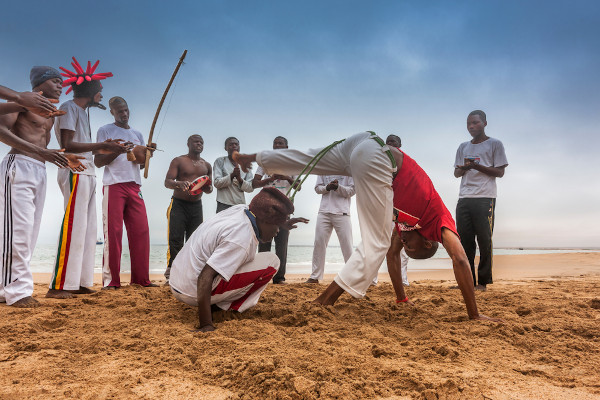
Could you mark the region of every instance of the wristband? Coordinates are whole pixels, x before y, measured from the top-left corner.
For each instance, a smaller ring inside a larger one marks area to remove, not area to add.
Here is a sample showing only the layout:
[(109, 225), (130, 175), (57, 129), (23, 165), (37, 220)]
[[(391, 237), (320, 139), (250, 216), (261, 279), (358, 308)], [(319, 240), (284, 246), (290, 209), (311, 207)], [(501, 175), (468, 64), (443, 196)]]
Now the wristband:
[(396, 299), (396, 304), (401, 303), (403, 303), (408, 302), (408, 298), (407, 296), (402, 300), (400, 300)]

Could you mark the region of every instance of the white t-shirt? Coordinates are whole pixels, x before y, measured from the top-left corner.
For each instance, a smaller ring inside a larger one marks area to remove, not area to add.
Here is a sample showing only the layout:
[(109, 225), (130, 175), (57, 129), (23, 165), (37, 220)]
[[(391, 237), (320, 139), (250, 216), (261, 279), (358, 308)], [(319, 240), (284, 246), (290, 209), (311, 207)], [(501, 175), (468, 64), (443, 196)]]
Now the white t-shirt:
[[(124, 153), (118, 156), (109, 164), (104, 167), (103, 180), (103, 185), (111, 185), (119, 183), (134, 182), (141, 186), (140, 165), (127, 160), (127, 155)], [(132, 129), (124, 129), (112, 123), (101, 127), (97, 133), (97, 142), (103, 142), (109, 139), (122, 139), (133, 143), (136, 145), (145, 145), (143, 136), (139, 131)]]
[[(274, 187), (284, 194), (287, 194), (288, 191), (291, 186), (291, 184), (286, 180), (279, 180), (279, 179), (265, 185), (264, 187)], [(254, 174), (262, 176), (264, 180), (265, 179), (270, 177), (270, 175), (266, 174), (261, 166), (258, 166), (256, 172)], [(298, 176), (291, 176), (291, 177), (294, 181), (297, 177)]]
[[(472, 158), (477, 163), (484, 166), (493, 167), (498, 167), (507, 166), (508, 164), (503, 145), (501, 141), (490, 137), (483, 142), (473, 145), (470, 141), (462, 143), (457, 150), (455, 162), (455, 167), (464, 165), (464, 158)], [(459, 194), (459, 198), (497, 198), (496, 178), (473, 169), (469, 169), (462, 177)]]
[(197, 279), (206, 264), (210, 265), (225, 281), (229, 281), (239, 268), (246, 263), (253, 260), (257, 251), (258, 243), (252, 224), (245, 211), (248, 207), (244, 205), (236, 205), (218, 213), (201, 224), (190, 237), (173, 261), (170, 278), (170, 286), (182, 294), (193, 297), (197, 297)]
[[(60, 146), (62, 147), (60, 131), (63, 129), (74, 131), (73, 141), (83, 143), (92, 143), (89, 120), (86, 111), (75, 103), (72, 99), (60, 105), (59, 109), (67, 113), (55, 118), (54, 128), (56, 137)], [(76, 155), (84, 156), (86, 160), (79, 160), (87, 168), (82, 171), (71, 171), (76, 174), (90, 175), (95, 176), (95, 169), (92, 152), (91, 152), (79, 153)]]
[[(318, 176), (315, 186), (315, 192), (322, 195), (320, 204), (319, 213), (327, 213), (339, 215), (350, 215), (351, 198), (355, 193), (354, 181), (351, 177), (339, 175), (327, 175), (325, 176)], [(338, 189), (336, 190), (327, 191), (326, 186), (334, 180), (338, 180)]]

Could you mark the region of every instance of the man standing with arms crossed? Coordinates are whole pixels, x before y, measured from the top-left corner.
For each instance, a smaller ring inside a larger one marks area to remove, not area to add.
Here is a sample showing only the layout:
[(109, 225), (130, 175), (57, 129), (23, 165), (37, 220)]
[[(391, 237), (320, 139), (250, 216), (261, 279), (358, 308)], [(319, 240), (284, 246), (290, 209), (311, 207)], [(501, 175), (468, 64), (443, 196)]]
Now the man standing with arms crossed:
[[(487, 285), (493, 283), (492, 278), (493, 251), (492, 238), (495, 214), (496, 196), (496, 179), (504, 176), (505, 168), (508, 164), (503, 145), (499, 140), (489, 137), (484, 133), (487, 125), (486, 114), (480, 110), (475, 110), (468, 115), (467, 128), (473, 139), (460, 145), (456, 153), (454, 177), (461, 177), (461, 182), (456, 214), (457, 229), (464, 249), (470, 264), (475, 289), (483, 291), (487, 290)], [(480, 256), (477, 275), (475, 272), (474, 261), (476, 249), (475, 237), (479, 246)]]
[(213, 187), (210, 183), (204, 185), (201, 192), (194, 195), (190, 193), (190, 184), (197, 178), (205, 175), (212, 179), (212, 166), (200, 156), (204, 147), (204, 141), (202, 136), (196, 134), (190, 136), (187, 141), (188, 154), (182, 155), (173, 159), (167, 172), (164, 184), (167, 188), (174, 190), (172, 198), (167, 211), (168, 227), (168, 243), (167, 256), (168, 264), (164, 275), (168, 285), (173, 261), (187, 240), (203, 221), (202, 193), (212, 193)]
[(107, 140), (122, 140), (128, 145), (135, 145), (143, 151), (134, 151), (136, 159), (130, 162), (125, 153), (97, 154), (94, 158), (95, 166), (99, 168), (104, 167), (103, 180), (103, 202), (102, 200), (104, 245), (102, 275), (104, 288), (115, 289), (121, 286), (120, 277), (123, 225), (124, 223), (127, 232), (131, 264), (131, 283), (147, 287), (157, 286), (149, 281), (149, 255), (150, 249), (148, 220), (144, 201), (141, 190), (141, 178), (140, 169), (145, 163), (146, 148), (144, 138), (140, 132), (131, 128), (128, 123), (130, 115), (128, 105), (122, 97), (112, 97), (109, 101), (110, 111), (116, 122), (100, 127), (97, 133), (97, 142), (101, 143)]

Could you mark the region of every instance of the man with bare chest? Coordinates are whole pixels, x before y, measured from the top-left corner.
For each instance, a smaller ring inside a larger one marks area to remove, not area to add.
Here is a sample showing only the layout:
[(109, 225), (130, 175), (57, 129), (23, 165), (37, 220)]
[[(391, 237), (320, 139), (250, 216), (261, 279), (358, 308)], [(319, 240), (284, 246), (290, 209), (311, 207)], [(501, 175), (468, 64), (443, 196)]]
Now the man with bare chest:
[[(50, 140), (50, 132), (54, 123), (54, 118), (42, 116), (15, 103), (2, 103), (0, 107), (0, 140), (12, 148), (0, 165), (0, 213), (3, 224), (3, 228), (0, 234), (2, 244), (2, 264), (0, 280), (0, 301), (16, 307), (36, 307), (40, 303), (33, 298), (33, 279), (29, 264), (37, 240), (46, 192), (46, 175), (45, 162), (49, 161), (60, 167), (68, 167), (80, 171), (85, 169), (79, 161), (82, 157), (63, 153), (64, 150), (50, 150), (46, 148)], [(30, 78), (33, 89), (49, 99), (57, 100), (62, 92), (62, 79), (59, 72), (50, 67), (32, 67)]]
[(187, 145), (189, 150), (187, 154), (174, 158), (171, 163), (165, 179), (165, 187), (174, 190), (171, 202), (167, 210), (168, 228), (168, 246), (167, 255), (168, 263), (165, 275), (168, 284), (170, 276), (172, 262), (190, 236), (203, 221), (203, 214), (201, 197), (203, 193), (211, 193), (213, 189), (210, 179), (202, 188), (201, 192), (197, 194), (190, 194), (192, 182), (198, 177), (207, 176), (212, 180), (212, 166), (199, 156), (204, 149), (204, 139), (199, 135), (192, 135), (188, 138)]

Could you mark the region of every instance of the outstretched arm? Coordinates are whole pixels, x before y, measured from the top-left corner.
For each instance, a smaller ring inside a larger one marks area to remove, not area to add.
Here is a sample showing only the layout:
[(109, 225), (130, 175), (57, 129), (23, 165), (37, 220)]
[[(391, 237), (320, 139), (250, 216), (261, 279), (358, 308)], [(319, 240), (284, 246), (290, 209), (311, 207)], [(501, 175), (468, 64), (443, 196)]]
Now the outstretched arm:
[(212, 320), (211, 306), (210, 301), (212, 290), (212, 285), (214, 278), (218, 275), (216, 271), (207, 264), (204, 267), (198, 277), (197, 284), (198, 315), (199, 321), (199, 331), (204, 332), (214, 331), (215, 329)]
[(16, 135), (11, 131), (18, 117), (18, 113), (12, 113), (0, 117), (0, 141), (13, 148), (24, 152), (38, 155), (39, 157), (60, 167), (67, 167), (69, 162), (62, 154), (64, 150), (52, 150), (40, 147), (24, 140)]
[(401, 268), (400, 251), (402, 250), (403, 246), (401, 238), (395, 228), (391, 237), (391, 244), (386, 256), (386, 259), (388, 270), (396, 296), (396, 302), (408, 303), (410, 306), (415, 304), (408, 300), (404, 287), (402, 283)]
[(44, 97), (41, 92), (18, 92), (0, 85), (0, 98), (8, 100), (27, 108), (34, 110), (39, 110), (46, 115), (57, 111), (55, 107), (48, 98)]
[(470, 269), (469, 263), (464, 250), (458, 236), (453, 232), (446, 228), (442, 228), (442, 243), (453, 263), (453, 268), (456, 280), (460, 289), (467, 308), (468, 315), (470, 319), (487, 320), (495, 322), (502, 322), (502, 320), (497, 318), (490, 318), (479, 313), (476, 302), (472, 275)]

